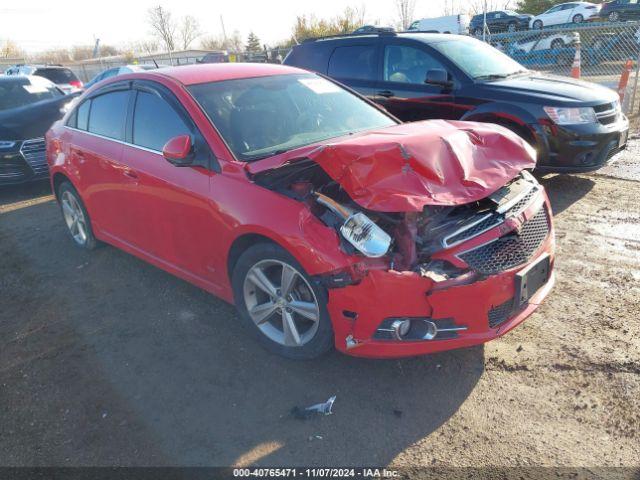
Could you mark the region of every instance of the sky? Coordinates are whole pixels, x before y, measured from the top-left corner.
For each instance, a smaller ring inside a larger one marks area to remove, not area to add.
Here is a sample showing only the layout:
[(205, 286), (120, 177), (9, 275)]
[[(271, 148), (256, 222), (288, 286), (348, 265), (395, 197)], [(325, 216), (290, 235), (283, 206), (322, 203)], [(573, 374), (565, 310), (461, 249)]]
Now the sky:
[[(63, 3), (48, 0), (1, 0), (0, 5), (0, 42), (11, 40), (29, 53), (74, 45), (93, 45), (95, 38), (100, 38), (101, 43), (122, 47), (150, 36), (147, 14), (149, 8), (159, 4), (171, 11), (174, 17), (192, 15), (198, 19), (202, 30), (208, 35), (222, 35), (220, 16), (223, 17), (227, 35), (237, 29), (245, 39), (250, 31), (254, 31), (264, 44), (272, 44), (289, 37), (296, 16), (312, 14), (319, 18), (329, 18), (343, 11), (346, 6), (359, 7), (365, 6), (368, 23), (392, 24), (398, 18), (394, 0), (356, 0), (352, 2), (343, 0), (233, 0), (229, 1), (211, 0), (111, 0), (98, 2), (86, 1)], [(452, 0), (416, 0), (415, 18), (435, 16), (442, 12), (445, 4)]]

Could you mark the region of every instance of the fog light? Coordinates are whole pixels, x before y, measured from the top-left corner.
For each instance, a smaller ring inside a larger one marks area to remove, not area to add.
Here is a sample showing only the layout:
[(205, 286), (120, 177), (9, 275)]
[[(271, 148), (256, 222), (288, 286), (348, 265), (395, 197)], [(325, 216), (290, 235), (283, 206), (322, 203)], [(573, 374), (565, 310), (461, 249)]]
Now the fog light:
[(392, 323), (391, 327), (394, 333), (394, 335), (398, 340), (402, 340), (404, 336), (408, 334), (411, 327), (411, 320), (407, 319), (402, 320), (396, 320)]
[(425, 340), (430, 340), (434, 338), (435, 338), (438, 333), (438, 329), (435, 323), (428, 321), (424, 320), (423, 322), (425, 330), (425, 331), (422, 337)]

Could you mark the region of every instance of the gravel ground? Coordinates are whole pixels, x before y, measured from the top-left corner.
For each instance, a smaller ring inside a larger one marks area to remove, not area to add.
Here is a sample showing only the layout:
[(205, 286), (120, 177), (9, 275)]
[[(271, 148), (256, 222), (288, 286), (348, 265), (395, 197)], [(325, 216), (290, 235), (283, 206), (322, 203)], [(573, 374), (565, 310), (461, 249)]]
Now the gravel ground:
[[(0, 465), (250, 465), (537, 466), (567, 467), (639, 466), (640, 376), (640, 182), (627, 179), (640, 170), (637, 155), (640, 141), (634, 140), (628, 152), (613, 166), (596, 175), (544, 177), (554, 207), (558, 239), (557, 286), (542, 307), (520, 327), (504, 337), (480, 347), (401, 361), (360, 360), (333, 353), (315, 362), (292, 362), (270, 355), (245, 337), (232, 307), (198, 289), (112, 247), (103, 247), (90, 254), (76, 249), (68, 239), (60, 215), (46, 184), (0, 190)], [(333, 415), (307, 421), (294, 420), (289, 413), (293, 407), (322, 401), (337, 394)]]

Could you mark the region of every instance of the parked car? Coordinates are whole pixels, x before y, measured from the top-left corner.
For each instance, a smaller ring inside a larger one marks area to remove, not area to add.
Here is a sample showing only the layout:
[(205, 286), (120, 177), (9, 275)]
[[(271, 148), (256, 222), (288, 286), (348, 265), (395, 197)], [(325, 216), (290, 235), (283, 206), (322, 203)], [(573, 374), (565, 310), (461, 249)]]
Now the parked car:
[(43, 77), (49, 80), (58, 86), (64, 93), (69, 94), (78, 92), (83, 89), (83, 84), (78, 78), (73, 71), (68, 68), (56, 65), (16, 65), (5, 70), (5, 75), (33, 75)]
[(557, 5), (538, 15), (531, 18), (530, 23), (531, 28), (536, 29), (540, 29), (544, 27), (573, 23), (581, 23), (584, 21), (597, 18), (600, 12), (600, 5), (587, 2), (571, 2)]
[(494, 11), (483, 14), (476, 15), (472, 17), (469, 26), (469, 31), (478, 36), (483, 34), (485, 19), (486, 21), (487, 29), (492, 33), (507, 31), (512, 32), (529, 29), (529, 22), (532, 16), (527, 14), (521, 14), (508, 10), (502, 10), (500, 11)]
[(313, 70), (334, 78), (373, 100), (404, 121), (431, 119), (457, 119), (498, 123), (518, 133), (537, 149), (538, 156), (537, 170), (553, 172), (581, 172), (595, 170), (626, 146), (629, 124), (621, 109), (616, 92), (598, 85), (528, 70), (518, 63), (489, 45), (472, 37), (419, 33), (400, 33), (363, 37), (344, 37), (308, 42), (295, 46), (285, 60), (285, 64)]
[(162, 67), (150, 64), (131, 64), (112, 68), (105, 70), (97, 75), (85, 85), (87, 89), (102, 80), (119, 75), (130, 73), (143, 71), (156, 69)]
[(392, 27), (375, 25), (365, 25), (360, 27), (352, 32), (355, 34), (380, 33), (389, 32), (393, 32), (396, 30)]
[(402, 124), (374, 104), (327, 79), (299, 69), (267, 64), (220, 64), (187, 66), (109, 79), (87, 92), (70, 112), (47, 133), (47, 152), (53, 188), (72, 239), (80, 247), (92, 249), (99, 240), (110, 243), (233, 303), (246, 327), (271, 351), (293, 358), (314, 358), (333, 346), (352, 355), (374, 357), (408, 356), (484, 343), (511, 330), (536, 309), (553, 285), (554, 241), (550, 206), (542, 186), (525, 170), (535, 166), (535, 153), (520, 137), (497, 125), (439, 121)]
[(628, 20), (640, 20), (640, 5), (637, 0), (613, 0), (613, 1), (602, 3), (599, 16), (612, 22)]
[(460, 14), (431, 18), (425, 18), (413, 22), (408, 29), (411, 31), (427, 31), (436, 33), (467, 34), (469, 31), (470, 16), (466, 14)]
[(62, 117), (65, 110), (75, 95), (66, 95), (55, 84), (44, 78), (36, 76), (4, 76), (0, 77), (0, 185), (14, 184), (47, 178), (48, 172), (45, 156), (45, 146), (44, 135), (53, 123)]
[(553, 34), (543, 35), (539, 33), (533, 35), (520, 38), (510, 44), (510, 50), (518, 51), (528, 53), (533, 51), (546, 50), (550, 49), (555, 50), (574, 44), (576, 38), (571, 34)]
[(215, 51), (206, 54), (200, 59), (196, 59), (196, 63), (229, 63), (229, 53), (226, 51)]

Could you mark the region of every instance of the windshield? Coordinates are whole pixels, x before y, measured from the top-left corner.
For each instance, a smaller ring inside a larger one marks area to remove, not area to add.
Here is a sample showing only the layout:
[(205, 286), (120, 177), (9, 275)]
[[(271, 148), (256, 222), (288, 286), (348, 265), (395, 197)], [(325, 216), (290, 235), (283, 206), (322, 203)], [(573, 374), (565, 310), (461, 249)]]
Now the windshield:
[(71, 70), (63, 68), (39, 68), (34, 72), (34, 76), (35, 75), (46, 78), (54, 83), (59, 84), (67, 84), (73, 81), (77, 81), (78, 80), (74, 73)]
[(286, 75), (233, 80), (194, 85), (188, 89), (212, 121), (237, 158), (243, 161), (252, 161), (317, 142), (355, 132), (384, 127), (396, 124), (394, 120), (376, 108), (334, 83), (312, 74)]
[(0, 110), (4, 110), (21, 107), (30, 104), (63, 96), (64, 94), (54, 85), (46, 80), (31, 76), (31, 80), (27, 77), (15, 78), (10, 81), (0, 81)]
[(469, 76), (474, 79), (495, 79), (504, 78), (516, 74), (525, 72), (528, 70), (517, 62), (495, 48), (483, 42), (473, 39), (458, 39), (454, 40), (448, 40), (430, 45), (448, 58)]

